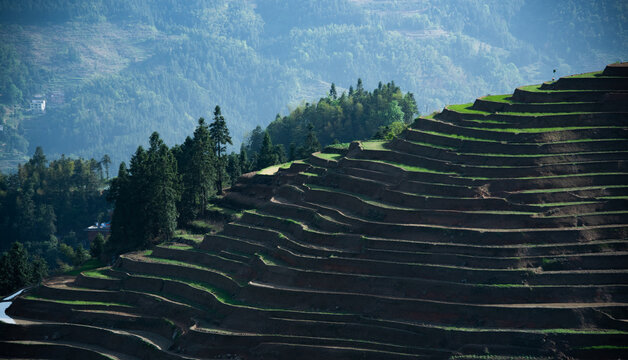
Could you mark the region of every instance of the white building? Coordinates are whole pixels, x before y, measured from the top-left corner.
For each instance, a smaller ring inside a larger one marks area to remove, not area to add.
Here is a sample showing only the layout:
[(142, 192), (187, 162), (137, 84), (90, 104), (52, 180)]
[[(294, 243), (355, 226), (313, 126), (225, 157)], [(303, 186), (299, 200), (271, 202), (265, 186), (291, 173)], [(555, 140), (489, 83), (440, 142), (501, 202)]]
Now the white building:
[(40, 99), (34, 99), (32, 100), (31, 101), (30, 108), (32, 111), (43, 112), (45, 111), (46, 105), (46, 100)]

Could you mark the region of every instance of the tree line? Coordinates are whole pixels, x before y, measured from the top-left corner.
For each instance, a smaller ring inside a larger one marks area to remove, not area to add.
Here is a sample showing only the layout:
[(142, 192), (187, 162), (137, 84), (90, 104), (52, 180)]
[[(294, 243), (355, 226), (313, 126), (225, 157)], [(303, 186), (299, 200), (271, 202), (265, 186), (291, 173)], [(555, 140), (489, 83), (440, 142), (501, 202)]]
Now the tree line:
[[(278, 116), (265, 131), (259, 126), (254, 129), (239, 153), (227, 153), (227, 146), (233, 142), (220, 106), (215, 107), (211, 124), (200, 118), (194, 131), (182, 144), (168, 147), (157, 131), (150, 135), (148, 149), (140, 145), (131, 158), (128, 166), (122, 161), (116, 178), (109, 179), (111, 159), (106, 154), (100, 161), (65, 158), (48, 162), (40, 146), (28, 162), (19, 166), (17, 173), (7, 176), (0, 174), (0, 231), (3, 235), (0, 249), (10, 249), (0, 260), (0, 267), (13, 275), (2, 290), (13, 289), (35, 282), (50, 268), (54, 271), (62, 271), (81, 264), (91, 257), (106, 258), (112, 255), (148, 247), (157, 242), (171, 240), (176, 228), (185, 228), (195, 220), (204, 218), (211, 199), (233, 183), (241, 174), (292, 160), (305, 158), (329, 143), (372, 137), (388, 138), (405, 127), (418, 111), (412, 93), (404, 93), (393, 83), (381, 84), (371, 92), (365, 90), (360, 79), (355, 87), (339, 94), (333, 83), (328, 94), (315, 104), (304, 104), (283, 117)], [(107, 242), (100, 236), (91, 244), (84, 243), (76, 233), (95, 221), (109, 220), (109, 213), (111, 217), (111, 235)]]
[[(409, 92), (404, 94), (394, 81), (386, 84), (379, 83), (376, 89), (372, 91), (365, 90), (361, 79), (358, 79), (356, 87), (351, 86), (339, 95), (336, 85), (332, 82), (328, 95), (315, 103), (302, 104), (285, 116), (277, 115), (274, 121), (269, 124), (265, 132), (259, 126), (250, 133), (243, 145), (241, 152), (246, 151), (252, 163), (257, 164), (258, 169), (269, 165), (268, 158), (275, 158), (278, 162), (303, 158), (329, 144), (348, 142), (356, 139), (383, 138), (390, 137), (411, 122), (418, 113), (417, 105), (413, 94)], [(270, 151), (268, 145), (269, 141), (276, 143)], [(265, 159), (258, 164), (260, 158)]]
[(9, 250), (0, 257), (0, 272), (3, 278), (0, 282), (0, 293), (6, 293), (26, 284), (36, 282), (50, 268), (54, 270), (65, 270), (82, 263), (90, 257), (86, 250), (87, 245), (82, 239), (82, 229), (96, 221), (103, 221), (107, 220), (108, 206), (104, 194), (109, 172), (110, 159), (106, 154), (101, 161), (94, 160), (74, 159), (64, 157), (48, 162), (42, 148), (38, 147), (30, 160), (24, 164), (19, 166), (16, 173), (9, 175), (0, 174), (0, 250)]

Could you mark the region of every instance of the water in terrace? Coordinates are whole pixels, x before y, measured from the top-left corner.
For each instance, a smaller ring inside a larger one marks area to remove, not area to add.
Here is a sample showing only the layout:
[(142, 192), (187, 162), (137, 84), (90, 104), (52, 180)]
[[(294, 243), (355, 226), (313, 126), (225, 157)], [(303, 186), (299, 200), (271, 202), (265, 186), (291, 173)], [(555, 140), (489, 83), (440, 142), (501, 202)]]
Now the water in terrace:
[(8, 309), (12, 303), (11, 299), (12, 300), (23, 292), (24, 288), (11, 295), (3, 299), (0, 303), (0, 322), (8, 323), (11, 324), (15, 324), (15, 321), (6, 314), (6, 309)]

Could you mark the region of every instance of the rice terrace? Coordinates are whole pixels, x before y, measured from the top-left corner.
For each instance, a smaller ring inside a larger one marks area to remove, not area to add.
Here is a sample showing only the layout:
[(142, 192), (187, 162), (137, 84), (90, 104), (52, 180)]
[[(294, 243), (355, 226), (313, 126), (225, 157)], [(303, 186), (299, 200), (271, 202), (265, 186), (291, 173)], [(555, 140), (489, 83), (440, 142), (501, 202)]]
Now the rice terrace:
[(484, 96), (471, 104), (446, 106), (441, 112), (420, 118), (391, 141), (358, 141), (330, 146), (306, 159), (243, 175), (213, 207), (226, 220), (222, 230), (201, 236), (182, 235), (148, 250), (122, 254), (112, 266), (49, 279), (17, 296), (6, 312), (16, 324), (0, 323), (0, 357), (108, 359), (326, 359), (628, 359), (628, 63), (615, 63), (598, 72), (563, 77), (554, 82), (518, 87), (512, 94)]

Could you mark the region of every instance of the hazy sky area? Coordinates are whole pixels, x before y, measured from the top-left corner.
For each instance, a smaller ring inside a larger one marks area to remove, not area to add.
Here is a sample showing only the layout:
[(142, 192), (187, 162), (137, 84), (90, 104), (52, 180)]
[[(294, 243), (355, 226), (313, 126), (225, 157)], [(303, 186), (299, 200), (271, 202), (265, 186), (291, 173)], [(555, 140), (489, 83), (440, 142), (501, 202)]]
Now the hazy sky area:
[[(6, 66), (2, 66), (3, 148), (3, 161), (22, 159), (40, 144), (51, 157), (62, 154), (98, 158), (107, 152), (115, 163), (128, 158), (138, 144), (145, 144), (151, 131), (158, 131), (169, 145), (182, 142), (192, 132), (199, 116), (210, 118), (213, 107), (220, 104), (234, 139), (233, 150), (238, 150), (243, 137), (257, 125), (266, 126), (279, 113), (284, 115), (298, 104), (325, 96), (333, 81), (341, 93), (362, 78), (366, 89), (391, 81), (414, 94), (421, 114), (439, 110), (447, 104), (470, 102), (482, 95), (511, 93), (515, 87), (550, 80), (554, 68), (559, 76), (602, 69), (608, 63), (628, 59), (627, 1), (529, 0), (460, 1), (411, 0), (405, 1), (333, 0), (220, 0), (120, 2), (111, 0), (81, 1), (55, 0), (0, 1), (0, 47)], [(37, 115), (21, 110), (39, 93), (49, 102), (45, 114)]]

